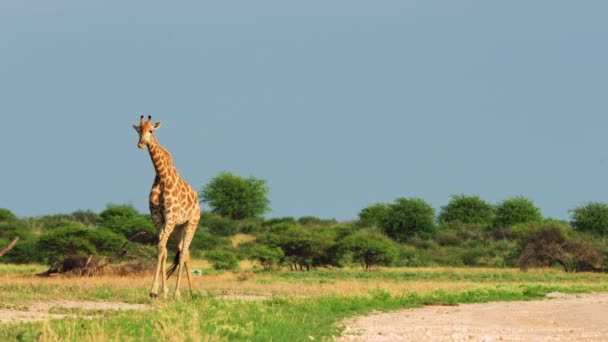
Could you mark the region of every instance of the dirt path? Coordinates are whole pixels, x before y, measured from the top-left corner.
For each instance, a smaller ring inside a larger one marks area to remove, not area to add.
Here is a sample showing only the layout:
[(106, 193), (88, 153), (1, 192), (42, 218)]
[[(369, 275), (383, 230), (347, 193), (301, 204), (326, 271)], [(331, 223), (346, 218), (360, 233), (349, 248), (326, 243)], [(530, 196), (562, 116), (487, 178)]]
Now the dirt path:
[(19, 322), (25, 322), (41, 320), (49, 318), (53, 319), (66, 317), (75, 314), (63, 313), (56, 313), (63, 311), (70, 311), (70, 309), (84, 310), (85, 315), (79, 314), (80, 317), (93, 317), (85, 314), (89, 311), (124, 310), (142, 310), (149, 309), (151, 306), (140, 304), (131, 304), (120, 302), (105, 302), (85, 301), (63, 300), (56, 301), (36, 302), (32, 302), (9, 308), (0, 309), (0, 323)]
[(369, 316), (352, 318), (344, 321), (345, 331), (337, 341), (514, 341), (608, 341), (608, 294), (563, 295), (555, 293), (548, 295), (551, 299), (538, 301), (522, 302), (497, 302), (481, 304), (465, 304), (457, 306), (430, 306), (422, 308), (375, 314)]

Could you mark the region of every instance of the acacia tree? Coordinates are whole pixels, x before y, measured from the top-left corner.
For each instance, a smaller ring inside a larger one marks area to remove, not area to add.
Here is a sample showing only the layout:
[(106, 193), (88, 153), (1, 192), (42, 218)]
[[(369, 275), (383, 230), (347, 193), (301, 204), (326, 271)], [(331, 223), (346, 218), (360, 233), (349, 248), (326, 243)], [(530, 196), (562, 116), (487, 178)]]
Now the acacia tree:
[(478, 196), (457, 195), (453, 195), (449, 203), (441, 208), (439, 215), (439, 221), (447, 223), (456, 223), (490, 225), (492, 221), (494, 213), (494, 207), (482, 199)]
[(359, 214), (359, 220), (358, 225), (362, 227), (379, 227), (383, 219), (387, 216), (389, 209), (389, 205), (384, 203), (375, 203), (377, 204), (370, 205), (362, 209)]
[(270, 201), (267, 196), (269, 190), (265, 180), (254, 178), (256, 177), (243, 178), (229, 172), (221, 172), (200, 190), (199, 196), (203, 202), (208, 204), (212, 212), (231, 219), (240, 220), (260, 216), (269, 210)]
[(380, 225), (383, 231), (390, 237), (398, 241), (404, 241), (413, 236), (418, 235), (423, 235), (432, 233), (434, 229), (435, 212), (434, 208), (422, 199), (416, 198), (397, 198), (394, 203), (390, 204), (387, 213), (381, 219)]
[(517, 196), (505, 200), (498, 204), (496, 209), (496, 213), (493, 224), (495, 228), (501, 228), (510, 227), (516, 224), (542, 221), (542, 216), (540, 211), (532, 201), (522, 196)]
[(605, 238), (608, 234), (608, 204), (599, 202), (591, 202), (570, 211), (571, 217), (571, 225), (574, 229), (593, 233), (597, 234)]
[(387, 266), (392, 264), (396, 258), (398, 253), (394, 242), (379, 232), (371, 231), (359, 231), (347, 237), (342, 241), (341, 246), (342, 248), (351, 252), (354, 260), (360, 263), (364, 271), (368, 272), (371, 271), (372, 267), (378, 265), (383, 265)]

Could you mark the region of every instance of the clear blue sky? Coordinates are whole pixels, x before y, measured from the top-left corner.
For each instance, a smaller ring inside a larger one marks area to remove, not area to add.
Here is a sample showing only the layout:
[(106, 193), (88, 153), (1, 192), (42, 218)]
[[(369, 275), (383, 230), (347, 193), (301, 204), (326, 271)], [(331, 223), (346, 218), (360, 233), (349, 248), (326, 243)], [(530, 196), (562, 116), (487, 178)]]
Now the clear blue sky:
[(198, 190), (221, 170), (266, 179), (269, 185), (273, 211), (266, 216), (314, 216), (352, 219), (365, 205), (407, 197), (422, 197), (438, 210), (454, 194), (476, 194), (493, 203), (520, 194), (532, 199), (547, 217), (568, 218), (568, 210), (590, 201), (608, 201), (608, 22), (606, 1), (175, 1), (27, 1), (7, 0), (0, 2), (0, 107), (1, 129), (0, 205), (23, 217), (69, 212), (79, 209), (103, 210), (107, 203), (131, 203), (139, 210), (147, 213), (147, 196), (155, 174), (147, 152), (136, 148), (137, 136), (132, 127), (144, 113), (163, 123), (156, 137), (172, 154), (182, 176)]

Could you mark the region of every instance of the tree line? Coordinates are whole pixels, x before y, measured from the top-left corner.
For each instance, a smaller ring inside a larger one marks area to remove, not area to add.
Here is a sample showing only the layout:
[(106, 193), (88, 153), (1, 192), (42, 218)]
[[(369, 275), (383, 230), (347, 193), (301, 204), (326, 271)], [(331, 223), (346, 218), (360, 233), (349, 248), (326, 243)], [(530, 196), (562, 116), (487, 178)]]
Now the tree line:
[[(235, 269), (242, 259), (254, 260), (262, 269), (308, 270), (320, 267), (340, 267), (351, 264), (360, 265), (366, 272), (377, 266), (460, 266), (519, 267), (524, 269), (557, 265), (569, 271), (604, 271), (607, 258), (608, 203), (591, 202), (570, 211), (571, 220), (567, 222), (545, 218), (531, 200), (520, 195), (492, 204), (475, 195), (454, 195), (438, 212), (421, 198), (398, 198), (391, 203), (376, 203), (361, 209), (356, 220), (345, 222), (308, 216), (299, 218), (287, 217), (266, 219), (261, 216), (270, 209), (267, 182), (253, 177), (243, 178), (228, 172), (222, 172), (201, 189), (199, 196), (209, 207), (209, 211), (203, 213), (191, 247), (192, 256), (208, 258), (216, 269)], [(21, 239), (0, 261), (24, 263), (28, 262), (51, 263), (59, 258), (72, 254), (118, 255), (128, 248), (147, 249), (153, 256), (156, 234), (149, 215), (140, 213), (131, 206), (111, 204), (99, 214), (89, 210), (80, 210), (73, 213), (31, 218), (17, 218), (7, 209), (0, 209), (0, 249), (17, 236)], [(234, 244), (234, 236), (240, 233), (250, 237), (243, 242)]]

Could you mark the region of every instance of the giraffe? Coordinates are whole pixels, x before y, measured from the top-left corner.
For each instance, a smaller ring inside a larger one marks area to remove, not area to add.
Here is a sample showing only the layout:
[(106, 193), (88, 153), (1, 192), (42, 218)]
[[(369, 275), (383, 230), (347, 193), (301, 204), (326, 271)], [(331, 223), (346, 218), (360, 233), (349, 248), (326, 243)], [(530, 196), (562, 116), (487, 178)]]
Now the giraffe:
[[(156, 174), (149, 197), (149, 206), (153, 222), (159, 235), (158, 248), (158, 257), (156, 270), (150, 294), (155, 299), (158, 295), (159, 278), (163, 298), (167, 298), (168, 290), (165, 282), (177, 268), (178, 274), (174, 298), (180, 298), (180, 283), (182, 276), (182, 270), (185, 266), (191, 296), (193, 289), (191, 279), (189, 263), (189, 246), (192, 240), (200, 218), (200, 207), (196, 191), (184, 180), (180, 177), (169, 152), (159, 144), (153, 133), (160, 127), (160, 122), (153, 123), (150, 114), (145, 122), (143, 114), (140, 118), (140, 125), (132, 125), (139, 134), (138, 148), (143, 149), (147, 147), (149, 152)], [(174, 230), (179, 234), (178, 251), (173, 266), (166, 270), (167, 249), (166, 245), (169, 237)]]

